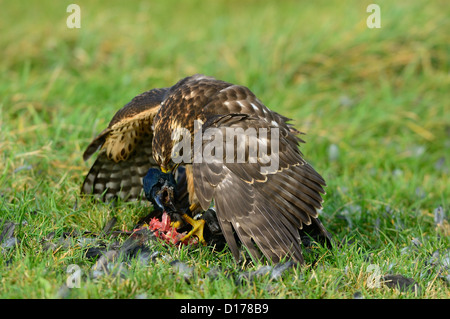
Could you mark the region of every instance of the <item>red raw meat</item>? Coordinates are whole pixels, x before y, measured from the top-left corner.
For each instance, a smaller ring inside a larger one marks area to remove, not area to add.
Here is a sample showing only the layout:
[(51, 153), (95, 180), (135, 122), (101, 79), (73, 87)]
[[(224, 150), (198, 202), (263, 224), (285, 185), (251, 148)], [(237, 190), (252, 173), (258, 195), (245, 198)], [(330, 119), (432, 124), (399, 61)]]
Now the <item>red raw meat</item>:
[(181, 243), (185, 245), (189, 244), (190, 245), (199, 243), (197, 237), (191, 237), (181, 242), (181, 240), (188, 232), (178, 233), (176, 228), (170, 225), (171, 221), (169, 216), (165, 211), (162, 216), (161, 221), (156, 218), (152, 218), (147, 226), (143, 226), (148, 228), (153, 231), (156, 236), (157, 237), (162, 239), (166, 242), (170, 244), (176, 245)]

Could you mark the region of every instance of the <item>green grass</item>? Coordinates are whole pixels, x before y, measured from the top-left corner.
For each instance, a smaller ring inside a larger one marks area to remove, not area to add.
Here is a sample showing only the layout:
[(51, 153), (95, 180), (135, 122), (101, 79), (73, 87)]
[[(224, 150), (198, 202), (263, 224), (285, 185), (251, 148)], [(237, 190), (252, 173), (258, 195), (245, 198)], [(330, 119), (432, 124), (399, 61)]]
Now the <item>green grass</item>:
[[(382, 29), (368, 29), (366, 8), (371, 1), (320, 2), (198, 1), (177, 3), (170, 1), (100, 2), (77, 1), (82, 11), (81, 29), (67, 29), (67, 1), (4, 2), (0, 14), (0, 201), (0, 219), (18, 223), (15, 235), (21, 242), (13, 249), (2, 249), (0, 255), (0, 298), (54, 298), (66, 280), (68, 264), (77, 264), (84, 273), (80, 289), (70, 289), (69, 298), (132, 298), (143, 293), (150, 298), (351, 298), (358, 291), (366, 298), (450, 298), (448, 285), (428, 262), (433, 252), (449, 249), (448, 217), (450, 192), (449, 174), (450, 152), (449, 58), (450, 54), (450, 7), (448, 1), (380, 1)], [(95, 261), (86, 260), (76, 241), (68, 248), (53, 252), (42, 249), (42, 239), (53, 231), (58, 236), (70, 230), (99, 232), (112, 216), (119, 218), (115, 229), (129, 229), (148, 211), (147, 207), (123, 203), (114, 208), (106, 205), (95, 205), (79, 197), (79, 188), (92, 160), (84, 164), (82, 154), (92, 137), (106, 126), (114, 113), (134, 96), (151, 88), (171, 86), (180, 78), (196, 73), (202, 73), (247, 86), (270, 108), (291, 118), (298, 128), (307, 133), (303, 153), (328, 182), (321, 220), (341, 246), (330, 251), (319, 247), (306, 255), (307, 264), (275, 280), (265, 277), (238, 286), (230, 276), (211, 280), (204, 276), (210, 267), (257, 269), (251, 262), (236, 267), (229, 252), (215, 253), (203, 248), (193, 250), (166, 248), (167, 254), (195, 267), (194, 279), (188, 285), (164, 259), (144, 267), (132, 261), (127, 277), (120, 279), (109, 276), (96, 280), (86, 276)], [(403, 292), (386, 287), (368, 288), (369, 265), (376, 265), (382, 274), (400, 274), (413, 279), (422, 287), (419, 293)], [(443, 226), (436, 228), (433, 211), (441, 205), (448, 216)], [(415, 237), (422, 245), (409, 249)], [(338, 156), (329, 154), (330, 146), (338, 149)]]

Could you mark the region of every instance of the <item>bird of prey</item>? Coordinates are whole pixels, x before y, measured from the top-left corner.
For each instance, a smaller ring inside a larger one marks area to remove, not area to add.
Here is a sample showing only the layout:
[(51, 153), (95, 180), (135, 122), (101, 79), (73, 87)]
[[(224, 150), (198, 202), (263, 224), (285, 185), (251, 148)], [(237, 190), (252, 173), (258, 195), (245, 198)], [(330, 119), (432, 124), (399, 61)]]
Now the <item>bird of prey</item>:
[[(94, 195), (106, 201), (119, 197), (124, 200), (137, 200), (143, 195), (143, 178), (151, 168), (158, 168), (164, 173), (175, 173), (179, 167), (184, 166), (186, 178), (189, 206), (182, 218), (194, 227), (188, 235), (199, 237), (201, 242), (204, 221), (191, 219), (192, 214), (207, 210), (214, 204), (221, 230), (233, 255), (237, 261), (240, 255), (237, 239), (245, 246), (253, 258), (260, 259), (261, 253), (275, 263), (286, 257), (304, 263), (300, 242), (304, 234), (330, 241), (330, 236), (318, 218), (318, 212), (322, 207), (325, 181), (304, 158), (298, 144), (305, 142), (298, 136), (302, 134), (289, 123), (289, 119), (269, 109), (246, 86), (236, 85), (207, 76), (198, 74), (182, 79), (172, 87), (153, 89), (138, 95), (116, 113), (107, 127), (88, 146), (83, 156), (85, 161), (100, 149), (96, 160), (87, 175), (81, 189), (82, 193)], [(192, 135), (191, 145), (196, 143), (195, 133), (207, 133), (208, 129), (213, 129), (225, 138), (221, 140), (215, 135), (214, 146), (223, 146), (223, 153), (216, 148), (211, 152), (212, 138), (203, 138), (186, 161), (175, 160), (175, 150), (186, 136), (178, 133), (181, 129)], [(264, 129), (266, 134), (257, 135), (258, 146), (277, 146), (270, 155), (276, 155), (278, 165), (274, 167), (267, 165), (267, 157), (250, 158), (250, 149), (256, 141), (245, 134), (250, 129)], [(207, 148), (213, 156), (213, 160), (195, 160), (196, 155), (205, 154)], [(231, 128), (233, 133), (231, 155), (228, 153), (227, 134)]]

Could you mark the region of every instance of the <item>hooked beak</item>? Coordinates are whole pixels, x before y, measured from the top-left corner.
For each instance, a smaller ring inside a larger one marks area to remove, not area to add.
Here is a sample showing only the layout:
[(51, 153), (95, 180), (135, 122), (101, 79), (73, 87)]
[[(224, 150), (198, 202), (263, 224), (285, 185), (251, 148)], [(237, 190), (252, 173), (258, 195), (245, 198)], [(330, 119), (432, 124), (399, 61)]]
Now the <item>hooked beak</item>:
[(172, 172), (176, 171), (178, 167), (180, 164), (181, 163), (177, 163), (175, 164), (171, 167), (166, 167), (165, 165), (161, 165), (160, 169), (161, 169), (162, 172), (166, 174)]
[(161, 166), (161, 171), (166, 174), (166, 173), (170, 172), (170, 169), (166, 168), (165, 166)]

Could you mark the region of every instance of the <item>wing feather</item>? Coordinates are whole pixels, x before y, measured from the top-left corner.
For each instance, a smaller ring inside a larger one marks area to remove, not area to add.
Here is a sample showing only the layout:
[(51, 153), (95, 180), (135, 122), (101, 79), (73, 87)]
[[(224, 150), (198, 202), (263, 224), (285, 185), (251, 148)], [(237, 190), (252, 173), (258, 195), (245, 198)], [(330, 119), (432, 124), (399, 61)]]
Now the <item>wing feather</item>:
[(152, 140), (153, 136), (152, 125), (153, 119), (159, 110), (167, 89), (155, 89), (142, 93), (134, 98), (114, 115), (107, 128), (102, 131), (89, 145), (83, 155), (84, 160), (88, 159), (100, 148), (97, 158), (86, 176), (81, 189), (81, 194), (92, 194), (104, 201), (110, 200), (117, 197), (126, 200), (136, 200), (142, 196), (142, 179), (150, 168), (157, 165), (152, 156)]
[[(171, 88), (151, 90), (136, 97), (115, 114), (108, 126), (88, 146), (83, 156), (86, 160), (100, 149), (96, 160), (86, 177), (82, 187), (82, 193), (93, 194), (105, 200), (117, 197), (130, 200), (141, 196), (143, 177), (151, 166), (158, 166), (152, 156), (152, 148), (159, 157), (174, 126), (180, 125), (192, 131), (193, 119), (199, 119), (204, 122), (203, 129), (218, 128), (224, 137), (228, 128), (241, 128), (243, 133), (235, 138), (245, 150), (256, 141), (244, 136), (247, 129), (266, 129), (267, 136), (258, 136), (257, 142), (270, 150), (278, 145), (278, 164), (275, 168), (265, 164), (261, 157), (255, 162), (249, 162), (250, 151), (246, 151), (244, 163), (227, 163), (223, 161), (204, 162), (187, 165), (184, 178), (190, 203), (198, 202), (205, 210), (214, 202), (223, 234), (234, 257), (240, 258), (236, 235), (254, 258), (260, 258), (260, 252), (275, 262), (286, 256), (302, 262), (303, 258), (300, 245), (303, 232), (330, 238), (321, 222), (317, 218), (317, 210), (321, 209), (324, 180), (303, 158), (297, 145), (304, 142), (298, 135), (303, 134), (288, 123), (289, 119), (267, 108), (248, 88), (201, 75), (197, 75), (181, 80)], [(275, 145), (270, 137), (279, 132)], [(233, 155), (235, 161), (239, 157), (236, 151)]]
[[(241, 241), (247, 248), (253, 257), (260, 258), (256, 249), (256, 245), (265, 256), (275, 261), (287, 256), (303, 262), (300, 244), (300, 235), (299, 230), (305, 225), (311, 225), (313, 219), (317, 218), (317, 209), (321, 208), (323, 188), (325, 184), (322, 177), (301, 157), (301, 153), (292, 148), (290, 135), (290, 131), (285, 135), (280, 134), (279, 149), (280, 167), (265, 173), (261, 173), (262, 163), (226, 163), (224, 155), (222, 163), (193, 163), (194, 179), (194, 187), (203, 209), (207, 209), (213, 199), (215, 204), (218, 217), (222, 226), (225, 237), (235, 257), (237, 257), (238, 252), (233, 233), (235, 232)], [(206, 121), (203, 130), (213, 127), (221, 130), (226, 135), (226, 128), (245, 128), (252, 127), (274, 129), (272, 125), (262, 118), (239, 114), (229, 114), (222, 116), (215, 116)], [(265, 143), (270, 146), (270, 134), (267, 134)]]

